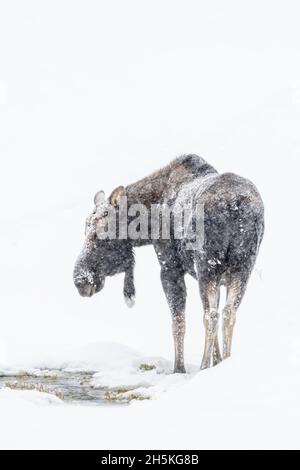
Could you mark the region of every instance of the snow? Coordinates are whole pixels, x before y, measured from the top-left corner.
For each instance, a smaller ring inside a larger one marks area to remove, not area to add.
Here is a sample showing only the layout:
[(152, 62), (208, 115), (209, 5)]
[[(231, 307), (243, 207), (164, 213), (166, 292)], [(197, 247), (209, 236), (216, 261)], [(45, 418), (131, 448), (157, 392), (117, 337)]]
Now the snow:
[[(34, 390), (13, 390), (5, 388), (1, 388), (0, 391), (0, 396), (1, 408), (4, 404), (3, 416), (8, 415), (7, 411), (9, 410), (15, 412), (16, 408), (14, 407), (20, 407), (22, 411), (22, 407), (24, 402), (36, 405), (36, 406), (57, 405), (62, 405), (62, 401), (54, 395)], [(4, 414), (5, 407), (6, 409)]]
[[(30, 1), (1, 4), (0, 28), (0, 100), (0, 151), (4, 170), (1, 175), (1, 257), (0, 370), (7, 375), (25, 372), (43, 376), (57, 370), (92, 371), (95, 386), (132, 388), (146, 400), (134, 400), (128, 405), (95, 407), (66, 404), (53, 395), (34, 391), (0, 389), (0, 448), (71, 448), (122, 449), (135, 448), (178, 449), (299, 448), (300, 357), (298, 276), (300, 115), (299, 84), (300, 70), (299, 5), (295, 2), (214, 2), (213, 6), (205, 2), (152, 2), (149, 8), (136, 1), (120, 2), (104, 6), (92, 1), (85, 7), (66, 1), (45, 5)], [(266, 208), (266, 231), (258, 260), (236, 319), (232, 358), (209, 370), (198, 372), (204, 343), (201, 307), (196, 280), (187, 279), (186, 375), (171, 375), (173, 352), (169, 311), (161, 289), (158, 264), (152, 246), (136, 249), (136, 305), (130, 311), (123, 301), (123, 276), (108, 279), (102, 292), (89, 299), (79, 297), (72, 280), (73, 266), (83, 244), (85, 219), (93, 208), (93, 195), (102, 188), (108, 195), (117, 185), (131, 183), (164, 165), (177, 155), (190, 152), (199, 153), (220, 172), (234, 172), (252, 180), (261, 192)], [(145, 372), (140, 367), (143, 363), (157, 366)]]
[[(161, 449), (165, 447), (174, 449), (231, 448), (293, 448), (298, 446), (297, 425), (300, 413), (298, 404), (299, 388), (299, 380), (297, 374), (300, 363), (286, 367), (279, 363), (279, 373), (276, 365), (271, 366), (259, 365), (254, 354), (253, 361), (256, 367), (251, 367), (251, 360), (243, 364), (237, 357), (223, 363), (219, 367), (191, 375), (161, 374), (160, 380), (150, 388), (153, 399), (133, 402), (130, 406), (116, 407), (86, 407), (70, 405), (63, 405), (61, 401), (44, 393), (0, 390), (0, 412), (6, 427), (1, 439), (1, 447), (8, 448), (96, 448), (100, 449), (153, 448)], [(111, 385), (130, 383), (119, 376), (119, 382), (111, 382)], [(132, 375), (129, 370), (128, 378)], [(134, 382), (135, 386), (142, 385)]]

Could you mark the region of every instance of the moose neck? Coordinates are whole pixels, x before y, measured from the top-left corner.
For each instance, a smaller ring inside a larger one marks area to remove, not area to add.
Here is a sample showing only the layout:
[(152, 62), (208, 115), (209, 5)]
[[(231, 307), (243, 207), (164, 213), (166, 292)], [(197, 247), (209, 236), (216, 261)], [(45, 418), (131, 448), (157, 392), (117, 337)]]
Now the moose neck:
[(142, 204), (149, 209), (151, 206), (151, 204), (155, 204), (161, 201), (169, 179), (171, 171), (170, 165), (136, 182), (131, 184), (126, 187), (126, 191), (128, 206), (129, 207), (133, 204)]
[(161, 169), (142, 179), (126, 187), (126, 191), (128, 206), (138, 203), (145, 205), (149, 209), (152, 204), (160, 203), (166, 196), (179, 188), (182, 184), (190, 182), (196, 179), (201, 179), (210, 174), (217, 173), (215, 169), (202, 158), (196, 155), (190, 154), (192, 155), (184, 155), (175, 159), (169, 164)]
[[(141, 204), (147, 208), (150, 212), (151, 205), (158, 204), (162, 201), (170, 177), (171, 169), (171, 165), (168, 166), (138, 181), (127, 186), (126, 189), (127, 202), (128, 210), (132, 205)], [(132, 246), (137, 247), (152, 244), (150, 237), (145, 239), (141, 238), (132, 240)], [(129, 217), (128, 224), (131, 220)]]

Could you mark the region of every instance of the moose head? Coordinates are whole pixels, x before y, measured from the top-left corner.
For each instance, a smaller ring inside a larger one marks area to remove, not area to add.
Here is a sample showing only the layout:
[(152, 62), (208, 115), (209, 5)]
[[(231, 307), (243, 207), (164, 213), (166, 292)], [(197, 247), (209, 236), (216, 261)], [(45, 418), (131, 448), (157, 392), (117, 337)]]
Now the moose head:
[[(133, 275), (134, 263), (134, 257), (132, 245), (128, 239), (119, 239), (118, 234), (118, 226), (116, 223), (116, 216), (121, 198), (126, 196), (126, 192), (124, 186), (118, 186), (112, 193), (107, 200), (103, 191), (99, 191), (94, 198), (94, 202), (95, 206), (92, 214), (87, 217), (85, 228), (85, 239), (83, 248), (75, 264), (73, 276), (75, 285), (80, 295), (86, 297), (90, 297), (101, 290), (104, 285), (106, 277), (119, 273), (125, 273), (124, 284), (124, 295), (127, 305), (131, 307), (134, 303), (135, 291)], [(117, 226), (116, 235), (115, 237), (108, 236), (105, 229), (109, 224)]]

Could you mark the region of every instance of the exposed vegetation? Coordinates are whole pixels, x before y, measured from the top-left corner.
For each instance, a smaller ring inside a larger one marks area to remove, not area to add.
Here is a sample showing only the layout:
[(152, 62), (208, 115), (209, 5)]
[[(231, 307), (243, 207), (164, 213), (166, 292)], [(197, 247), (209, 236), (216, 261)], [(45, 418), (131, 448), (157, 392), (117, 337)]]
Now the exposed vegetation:
[(141, 363), (139, 367), (140, 370), (144, 372), (145, 371), (150, 371), (155, 369), (156, 367), (156, 366), (152, 364), (142, 363)]
[(106, 391), (104, 395), (105, 400), (110, 401), (114, 401), (114, 402), (118, 401), (124, 403), (124, 402), (128, 403), (133, 400), (147, 400), (151, 398), (140, 394), (138, 394), (135, 390), (124, 387), (119, 387), (121, 388), (118, 388)]
[(4, 386), (13, 390), (23, 390), (30, 391), (34, 390), (39, 392), (51, 394), (62, 400), (64, 399), (64, 397), (63, 392), (59, 389), (51, 389), (40, 383), (36, 384), (30, 383), (20, 379), (15, 382), (7, 382)]

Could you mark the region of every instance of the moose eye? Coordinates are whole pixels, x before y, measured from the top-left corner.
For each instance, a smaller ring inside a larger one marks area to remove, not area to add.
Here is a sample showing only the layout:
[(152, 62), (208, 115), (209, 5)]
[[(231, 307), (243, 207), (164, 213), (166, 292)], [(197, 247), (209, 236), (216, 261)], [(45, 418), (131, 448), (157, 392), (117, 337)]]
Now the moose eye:
[(90, 226), (90, 224), (88, 220), (87, 220), (85, 224), (85, 233), (89, 230)]
[(107, 217), (108, 215), (108, 211), (106, 211), (103, 213), (103, 217)]

